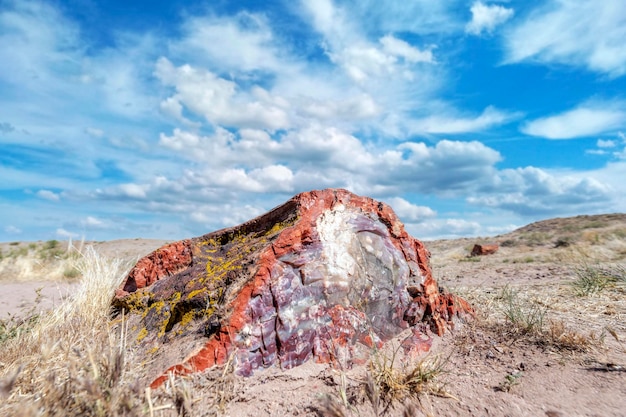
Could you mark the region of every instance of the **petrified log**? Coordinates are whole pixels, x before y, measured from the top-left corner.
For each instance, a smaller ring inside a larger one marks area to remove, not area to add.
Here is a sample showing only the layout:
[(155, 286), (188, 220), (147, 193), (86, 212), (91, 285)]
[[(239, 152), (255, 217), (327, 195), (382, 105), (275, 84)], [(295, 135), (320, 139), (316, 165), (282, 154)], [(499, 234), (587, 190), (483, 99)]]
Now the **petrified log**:
[(465, 301), (439, 289), (429, 269), (429, 254), (422, 243), (410, 236), (389, 206), (369, 198), (357, 196), (345, 190), (330, 189), (302, 193), (264, 215), (238, 226), (167, 245), (139, 261), (116, 292), (113, 305), (128, 312), (132, 335), (151, 363), (146, 375), (154, 387), (163, 382), (168, 372), (183, 374), (202, 370), (231, 360), (237, 373), (248, 376), (256, 369), (278, 364), (286, 370), (312, 359), (321, 362), (340, 362), (343, 366), (365, 361), (369, 352), (409, 327), (414, 333), (402, 346), (412, 345), (415, 350), (428, 351), (431, 332), (441, 336), (455, 316), (473, 311)]
[(499, 247), (499, 245), (495, 243), (493, 244), (475, 244), (471, 252), (471, 256), (482, 256), (494, 254), (498, 251)]

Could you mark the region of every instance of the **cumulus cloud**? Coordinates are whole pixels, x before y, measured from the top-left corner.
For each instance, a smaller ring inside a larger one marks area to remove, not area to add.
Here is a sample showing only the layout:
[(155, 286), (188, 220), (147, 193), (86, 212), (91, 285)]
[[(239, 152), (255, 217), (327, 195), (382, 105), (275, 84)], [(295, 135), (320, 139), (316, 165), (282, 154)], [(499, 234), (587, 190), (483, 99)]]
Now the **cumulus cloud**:
[(491, 185), (481, 190), (480, 194), (467, 199), (469, 203), (494, 208), (507, 210), (524, 216), (545, 215), (568, 212), (573, 213), (580, 211), (591, 211), (605, 208), (613, 199), (615, 190), (610, 184), (579, 173), (554, 173), (535, 167), (524, 167), (526, 168), (508, 169), (500, 171)]
[(284, 103), (279, 97), (273, 97), (266, 91), (258, 86), (254, 86), (248, 91), (242, 92), (235, 82), (222, 78), (207, 70), (193, 67), (187, 64), (179, 67), (174, 66), (167, 58), (160, 58), (157, 63), (155, 74), (165, 85), (175, 87), (176, 94), (168, 98), (162, 106), (169, 107), (184, 106), (194, 113), (204, 116), (210, 123), (240, 128), (263, 128), (274, 130), (289, 127), (289, 117), (283, 107)]
[(475, 236), (481, 233), (482, 229), (480, 222), (470, 220), (455, 218), (450, 218), (446, 219), (437, 219), (424, 222), (416, 225), (412, 224), (408, 225), (407, 230), (415, 236), (424, 236), (430, 239), (445, 239), (471, 236)]
[(436, 216), (436, 213), (431, 207), (415, 205), (404, 199), (399, 197), (394, 197), (385, 200), (404, 223), (420, 223), (428, 219)]
[(467, 33), (474, 35), (479, 35), (483, 32), (492, 33), (496, 27), (502, 24), (511, 18), (514, 14), (514, 10), (497, 5), (487, 5), (480, 1), (478, 1), (473, 3), (470, 10), (472, 14), (472, 20), (467, 24), (465, 29)]
[(60, 195), (49, 190), (40, 190), (35, 194), (39, 197), (50, 201), (59, 201), (60, 199)]
[(626, 9), (621, 0), (587, 1), (569, 1), (553, 0), (537, 7), (516, 26), (506, 34), (507, 63), (526, 61), (548, 64), (555, 63), (582, 67), (614, 77), (620, 76), (626, 73), (626, 45), (623, 41), (626, 37)]
[(570, 139), (595, 135), (615, 130), (626, 127), (626, 106), (623, 102), (601, 103), (591, 103), (585, 103), (571, 110), (552, 116), (537, 119), (526, 123), (522, 128), (522, 132), (529, 135), (542, 137), (550, 139)]

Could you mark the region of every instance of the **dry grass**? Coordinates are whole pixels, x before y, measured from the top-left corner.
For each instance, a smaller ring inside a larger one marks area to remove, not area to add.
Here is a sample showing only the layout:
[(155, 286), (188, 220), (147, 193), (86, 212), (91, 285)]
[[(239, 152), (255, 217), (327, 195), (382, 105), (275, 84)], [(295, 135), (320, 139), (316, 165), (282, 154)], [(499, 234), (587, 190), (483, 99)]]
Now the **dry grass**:
[(232, 376), (228, 367), (210, 380), (205, 375), (184, 380), (171, 378), (162, 389), (153, 392), (145, 389), (138, 379), (141, 371), (131, 347), (126, 344), (126, 324), (124, 318), (111, 321), (109, 314), (111, 295), (127, 271), (121, 261), (105, 259), (89, 248), (76, 263), (82, 277), (81, 285), (71, 299), (49, 314), (17, 323), (0, 340), (0, 415), (23, 416), (164, 416), (172, 415), (193, 416), (193, 405), (199, 401), (191, 394), (203, 392), (211, 401), (205, 401), (217, 415), (232, 396), (233, 390)]
[(525, 344), (560, 352), (587, 352), (601, 344), (601, 338), (597, 336), (610, 323), (607, 319), (604, 325), (588, 319), (596, 315), (589, 314), (591, 308), (599, 304), (580, 303), (580, 298), (571, 293), (567, 285), (546, 286), (543, 290), (534, 287), (526, 288), (514, 288), (507, 286), (499, 289), (469, 290), (458, 289), (456, 290), (478, 308), (476, 324), (492, 334), (503, 344)]
[(391, 356), (383, 355), (378, 352), (374, 354), (368, 375), (369, 396), (374, 398), (378, 397), (382, 402), (389, 404), (395, 401), (400, 401), (412, 396), (424, 394), (446, 395), (442, 385), (437, 383), (439, 377), (445, 373), (446, 362), (441, 356), (433, 355), (428, 355), (415, 361), (401, 361), (398, 365), (396, 358), (399, 350), (395, 349)]

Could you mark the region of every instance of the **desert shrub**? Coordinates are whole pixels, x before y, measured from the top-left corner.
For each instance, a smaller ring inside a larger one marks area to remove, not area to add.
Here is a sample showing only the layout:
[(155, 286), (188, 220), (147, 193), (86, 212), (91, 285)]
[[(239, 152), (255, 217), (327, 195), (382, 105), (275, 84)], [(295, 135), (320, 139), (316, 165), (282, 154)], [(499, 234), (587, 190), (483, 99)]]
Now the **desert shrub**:
[(523, 236), (524, 243), (529, 246), (541, 246), (545, 244), (550, 240), (550, 236), (548, 233), (540, 232), (531, 232), (533, 233), (528, 233)]
[(594, 221), (590, 221), (584, 225), (584, 228), (603, 228), (608, 226), (610, 224), (606, 222), (599, 220), (592, 220)]
[(626, 229), (617, 229), (612, 232), (612, 234), (616, 237), (622, 239), (626, 239)]
[(9, 258), (15, 258), (22, 257), (28, 255), (29, 250), (27, 246), (18, 246), (17, 248), (11, 249), (8, 255)]
[(49, 240), (44, 243), (43, 248), (45, 250), (49, 250), (57, 248), (59, 246), (59, 242), (56, 240)]
[(512, 247), (517, 246), (518, 242), (514, 239), (506, 239), (500, 243), (500, 246), (505, 247)]
[(572, 243), (572, 239), (568, 237), (562, 237), (560, 238), (559, 238), (555, 241), (554, 246), (556, 248), (569, 247)]

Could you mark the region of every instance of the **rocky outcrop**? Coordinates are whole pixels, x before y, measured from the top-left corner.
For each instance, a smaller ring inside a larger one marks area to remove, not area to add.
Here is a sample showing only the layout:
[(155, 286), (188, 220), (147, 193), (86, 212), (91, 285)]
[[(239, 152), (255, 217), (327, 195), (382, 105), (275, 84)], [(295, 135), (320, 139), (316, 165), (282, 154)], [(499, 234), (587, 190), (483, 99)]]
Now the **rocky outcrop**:
[(183, 374), (202, 370), (231, 360), (237, 373), (248, 376), (257, 369), (278, 365), (286, 370), (310, 360), (348, 365), (366, 360), (370, 351), (410, 327), (414, 333), (402, 344), (406, 348), (424, 351), (429, 350), (431, 333), (441, 335), (453, 324), (453, 317), (473, 311), (465, 301), (440, 290), (430, 271), (427, 251), (423, 244), (409, 235), (390, 207), (383, 203), (342, 190), (325, 190), (302, 193), (264, 215), (238, 226), (165, 246), (139, 261), (115, 294), (114, 304), (118, 310), (128, 312), (132, 335), (152, 364), (146, 376), (155, 387), (164, 381), (168, 372)]
[(482, 256), (494, 254), (499, 250), (499, 245), (497, 244), (475, 244), (471, 252), (471, 256)]

